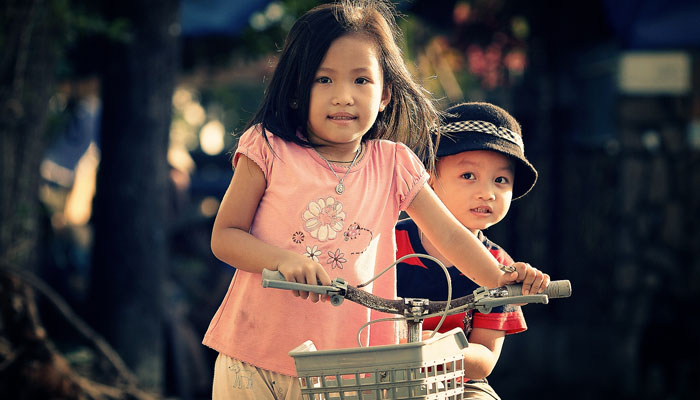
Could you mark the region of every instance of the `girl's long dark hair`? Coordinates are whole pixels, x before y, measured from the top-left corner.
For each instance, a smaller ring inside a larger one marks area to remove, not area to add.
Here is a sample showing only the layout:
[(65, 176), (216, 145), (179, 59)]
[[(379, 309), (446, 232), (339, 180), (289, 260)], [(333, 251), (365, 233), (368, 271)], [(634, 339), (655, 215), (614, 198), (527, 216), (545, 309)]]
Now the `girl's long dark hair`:
[[(379, 55), (379, 62), (383, 70), (384, 84), (391, 92), (391, 100), (384, 111), (380, 112), (374, 125), (362, 139), (385, 139), (406, 144), (425, 162), (428, 169), (433, 169), (434, 151), (431, 136), (438, 129), (439, 114), (429, 93), (414, 81), (406, 66), (397, 42), (401, 34), (395, 21), (395, 10), (389, 1), (383, 0), (344, 0), (333, 3), (317, 6), (306, 13), (296, 21), (288, 34), (278, 62), (259, 109), (248, 124), (247, 128), (260, 124), (266, 139), (267, 131), (283, 139), (304, 146), (312, 146), (307, 139), (306, 127), (308, 118), (311, 88), (318, 68), (332, 42), (344, 35), (351, 33), (367, 34), (376, 44)], [(297, 131), (301, 132), (302, 137), (297, 136)]]

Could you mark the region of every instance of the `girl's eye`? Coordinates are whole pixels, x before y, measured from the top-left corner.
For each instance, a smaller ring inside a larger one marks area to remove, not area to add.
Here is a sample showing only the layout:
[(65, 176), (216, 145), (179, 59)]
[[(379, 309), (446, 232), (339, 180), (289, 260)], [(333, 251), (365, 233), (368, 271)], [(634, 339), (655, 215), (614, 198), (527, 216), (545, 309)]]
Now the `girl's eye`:
[(362, 85), (366, 84), (370, 82), (367, 78), (362, 77), (360, 78), (355, 79), (355, 83), (357, 84), (361, 84)]
[(475, 178), (473, 173), (468, 173), (461, 174), (462, 178), (469, 180), (474, 180)]
[(495, 179), (495, 181), (496, 183), (505, 184), (509, 183), (509, 179), (505, 177), (499, 177)]
[(326, 84), (331, 83), (331, 79), (327, 77), (320, 77), (316, 79), (316, 82), (323, 84)]

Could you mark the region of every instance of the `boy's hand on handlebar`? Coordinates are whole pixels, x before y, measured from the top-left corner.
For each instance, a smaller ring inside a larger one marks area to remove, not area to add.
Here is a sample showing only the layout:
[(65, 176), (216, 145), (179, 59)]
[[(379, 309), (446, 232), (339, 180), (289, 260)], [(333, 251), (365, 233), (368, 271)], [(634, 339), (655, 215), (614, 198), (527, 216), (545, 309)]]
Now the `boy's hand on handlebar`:
[[(295, 256), (281, 263), (277, 266), (277, 270), (283, 275), (288, 282), (294, 282), (313, 285), (331, 285), (331, 280), (321, 264), (307, 257), (300, 255), (293, 255)], [(316, 293), (310, 293), (306, 291), (296, 291), (292, 291), (294, 296), (304, 299), (309, 298), (313, 303), (318, 302), (320, 298), (325, 301), (329, 296), (322, 296)]]
[(511, 273), (506, 273), (499, 278), (499, 286), (521, 282), (522, 282), (522, 294), (525, 295), (542, 293), (547, 287), (550, 281), (549, 275), (531, 266), (530, 264), (522, 262), (517, 262), (512, 265), (515, 269), (515, 271)]

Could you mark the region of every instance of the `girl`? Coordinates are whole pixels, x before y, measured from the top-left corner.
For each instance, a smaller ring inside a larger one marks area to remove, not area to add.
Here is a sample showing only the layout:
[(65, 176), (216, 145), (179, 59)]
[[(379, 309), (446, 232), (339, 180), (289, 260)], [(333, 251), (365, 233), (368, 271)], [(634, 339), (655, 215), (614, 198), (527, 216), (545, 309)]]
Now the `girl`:
[[(526, 265), (516, 272), (505, 276), (481, 243), (454, 218), (426, 184), (428, 174), (419, 159), (400, 141), (411, 145), (421, 154), (432, 160), (430, 128), (437, 125), (437, 114), (430, 100), (410, 77), (396, 43), (397, 30), (389, 2), (368, 0), (321, 5), (304, 14), (291, 28), (262, 104), (245, 133), (241, 137), (233, 160), (235, 171), (215, 221), (212, 234), (212, 250), (217, 257), (237, 269), (227, 293), (204, 338), (204, 344), (220, 352), (215, 366), (213, 395), (215, 399), (295, 399), (301, 397), (293, 360), (287, 352), (309, 338), (320, 349), (354, 347), (357, 329), (368, 320), (382, 317), (356, 304), (345, 302), (339, 308), (313, 304), (303, 299), (319, 300), (318, 295), (302, 292), (293, 297), (283, 291), (261, 288), (261, 269), (279, 270), (288, 281), (329, 285), (331, 275), (343, 278), (352, 285), (365, 282), (396, 259), (393, 230), (400, 211), (406, 210), (423, 231), (454, 264), (480, 284), (493, 286), (525, 278), (536, 270)], [(363, 331), (363, 343), (371, 345), (397, 343), (395, 324), (377, 324)], [(385, 298), (395, 298), (395, 274), (392, 270), (365, 288)]]

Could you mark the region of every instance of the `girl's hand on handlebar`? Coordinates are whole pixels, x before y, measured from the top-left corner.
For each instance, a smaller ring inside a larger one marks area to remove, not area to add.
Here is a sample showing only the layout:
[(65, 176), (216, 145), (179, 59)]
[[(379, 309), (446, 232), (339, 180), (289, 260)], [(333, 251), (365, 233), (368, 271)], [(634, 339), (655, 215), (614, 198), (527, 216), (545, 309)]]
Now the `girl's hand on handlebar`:
[[(321, 264), (309, 258), (302, 255), (295, 254), (278, 265), (277, 269), (285, 278), (289, 282), (294, 282), (313, 285), (331, 285), (331, 280)], [(309, 298), (313, 303), (318, 302), (320, 298), (325, 301), (329, 296), (322, 296), (316, 293), (310, 293), (306, 291), (296, 291), (291, 291), (295, 297), (301, 297), (303, 300)]]
[(515, 271), (511, 273), (506, 273), (499, 278), (499, 286), (521, 282), (522, 282), (522, 294), (525, 295), (542, 293), (547, 287), (550, 281), (549, 275), (531, 266), (530, 264), (522, 262), (517, 262), (512, 265), (515, 269)]

